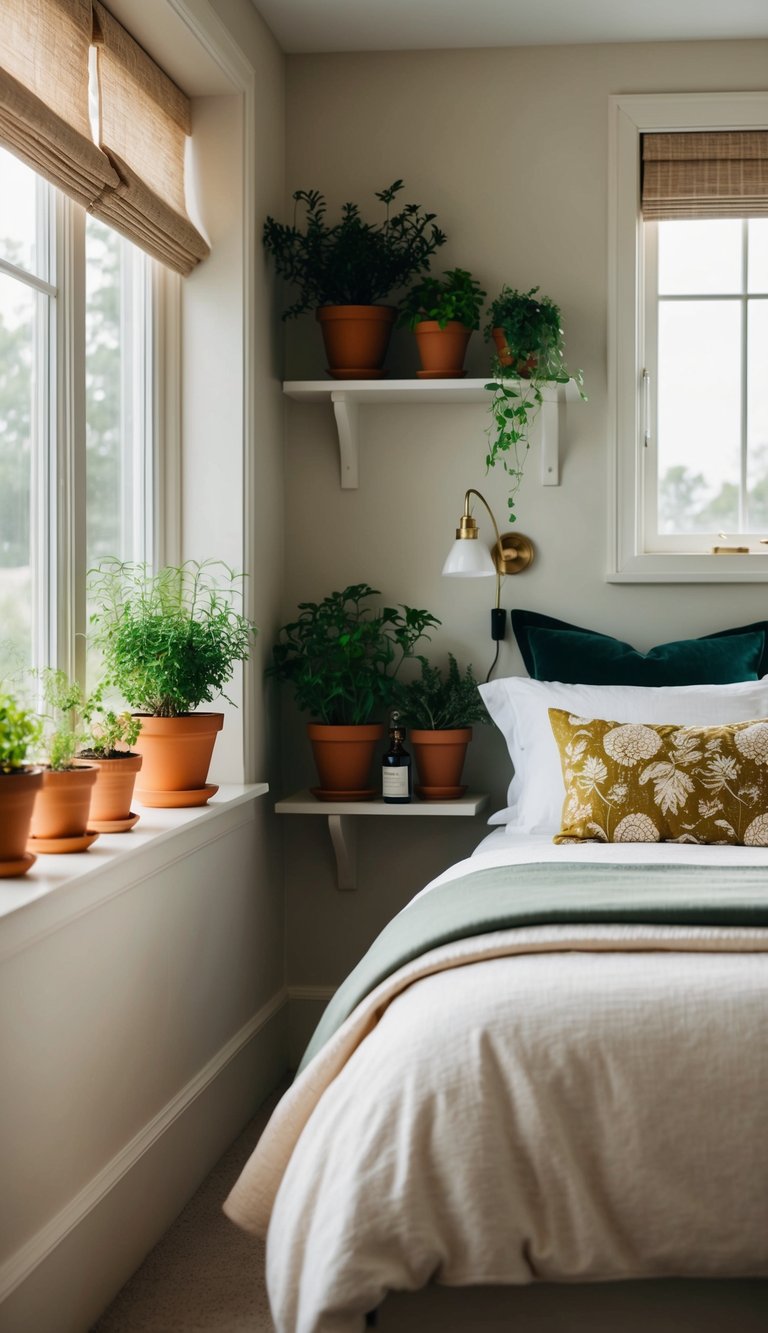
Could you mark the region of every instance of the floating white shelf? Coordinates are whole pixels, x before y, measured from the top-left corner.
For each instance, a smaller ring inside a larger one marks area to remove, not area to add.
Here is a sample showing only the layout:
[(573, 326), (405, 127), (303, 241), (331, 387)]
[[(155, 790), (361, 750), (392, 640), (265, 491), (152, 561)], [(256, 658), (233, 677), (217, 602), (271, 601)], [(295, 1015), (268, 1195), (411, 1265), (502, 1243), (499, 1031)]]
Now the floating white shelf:
[[(333, 407), (339, 439), (341, 487), (347, 489), (358, 488), (359, 406), (369, 404), (452, 404), (473, 403), (489, 405), (489, 394), (485, 387), (488, 379), (422, 379), (285, 381), (283, 393), (294, 400), (312, 403), (330, 402)], [(534, 428), (539, 434), (542, 485), (559, 485), (559, 405), (567, 401), (579, 401), (580, 391), (574, 379), (564, 384), (551, 382), (542, 387), (543, 402)]]
[(459, 798), (443, 801), (421, 801), (416, 798), (408, 804), (388, 804), (380, 797), (371, 800), (335, 802), (318, 801), (309, 790), (303, 790), (282, 799), (275, 804), (275, 812), (279, 814), (300, 815), (321, 815), (326, 817), (336, 859), (337, 871), (337, 886), (339, 890), (353, 890), (357, 887), (356, 874), (356, 830), (352, 820), (355, 816), (456, 817), (471, 817), (481, 811), (489, 799), (486, 793), (467, 793)]

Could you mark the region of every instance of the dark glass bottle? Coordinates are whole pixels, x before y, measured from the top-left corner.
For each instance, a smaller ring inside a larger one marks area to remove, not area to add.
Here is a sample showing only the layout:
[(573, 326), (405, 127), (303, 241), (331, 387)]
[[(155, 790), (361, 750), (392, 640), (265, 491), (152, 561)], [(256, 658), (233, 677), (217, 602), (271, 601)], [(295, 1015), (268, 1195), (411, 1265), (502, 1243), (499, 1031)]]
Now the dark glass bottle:
[(382, 792), (385, 803), (409, 803), (412, 799), (412, 777), (411, 756), (403, 747), (405, 732), (399, 720), (399, 713), (394, 712), (391, 719), (389, 748), (382, 758)]

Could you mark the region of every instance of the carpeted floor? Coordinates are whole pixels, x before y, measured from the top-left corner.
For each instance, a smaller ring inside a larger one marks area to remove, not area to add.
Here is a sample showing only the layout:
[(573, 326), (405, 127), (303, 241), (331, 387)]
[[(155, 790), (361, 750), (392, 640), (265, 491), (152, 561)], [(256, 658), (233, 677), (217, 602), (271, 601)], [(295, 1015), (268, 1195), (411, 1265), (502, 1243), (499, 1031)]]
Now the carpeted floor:
[(264, 1287), (264, 1246), (235, 1227), (221, 1212), (221, 1205), (244, 1164), (283, 1089), (278, 1090), (222, 1158), (165, 1235), (90, 1332), (95, 1333), (275, 1333)]

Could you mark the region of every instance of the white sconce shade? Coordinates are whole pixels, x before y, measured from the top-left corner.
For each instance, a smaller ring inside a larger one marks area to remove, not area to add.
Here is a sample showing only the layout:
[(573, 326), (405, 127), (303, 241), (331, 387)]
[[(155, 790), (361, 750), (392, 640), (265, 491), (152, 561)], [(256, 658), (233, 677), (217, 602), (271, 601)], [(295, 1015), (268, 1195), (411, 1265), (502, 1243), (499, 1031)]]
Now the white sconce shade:
[(491, 576), (495, 576), (497, 572), (490, 552), (484, 544), (475, 539), (457, 539), (452, 544), (442, 569), (442, 575), (452, 577), (473, 578)]

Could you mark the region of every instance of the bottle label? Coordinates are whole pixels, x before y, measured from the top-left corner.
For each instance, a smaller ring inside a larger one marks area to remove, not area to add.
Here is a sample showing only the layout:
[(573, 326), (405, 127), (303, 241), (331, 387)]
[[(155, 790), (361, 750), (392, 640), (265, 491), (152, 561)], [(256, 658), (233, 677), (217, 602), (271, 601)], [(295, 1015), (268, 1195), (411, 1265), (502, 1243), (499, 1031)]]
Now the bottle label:
[(409, 770), (407, 764), (396, 767), (383, 766), (382, 771), (382, 793), (384, 797), (409, 797)]

